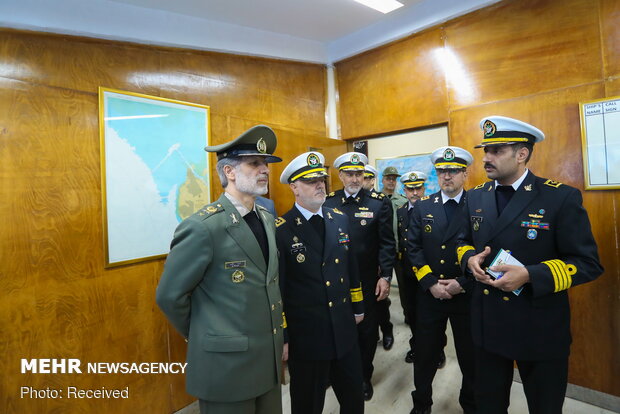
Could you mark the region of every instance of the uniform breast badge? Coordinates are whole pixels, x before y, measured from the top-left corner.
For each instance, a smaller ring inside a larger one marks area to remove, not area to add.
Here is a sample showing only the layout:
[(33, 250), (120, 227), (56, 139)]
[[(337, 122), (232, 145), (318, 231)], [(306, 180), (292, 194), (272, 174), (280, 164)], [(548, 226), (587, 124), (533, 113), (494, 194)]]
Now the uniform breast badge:
[(528, 229), (527, 233), (527, 237), (529, 240), (533, 240), (537, 238), (537, 231), (534, 229)]
[(472, 227), (474, 231), (478, 231), (480, 227), (480, 223), (483, 221), (483, 217), (481, 216), (471, 216)]
[(430, 224), (426, 224), (424, 228), (424, 231), (428, 233), (432, 232), (432, 226)]
[(365, 219), (362, 219), (360, 222), (361, 225), (364, 226), (368, 223), (367, 222)]
[(305, 256), (301, 253), (299, 253), (296, 258), (297, 262), (299, 263), (303, 263), (305, 260)]
[(244, 281), (245, 277), (244, 272), (240, 270), (236, 270), (232, 275), (232, 282), (235, 283), (240, 283)]

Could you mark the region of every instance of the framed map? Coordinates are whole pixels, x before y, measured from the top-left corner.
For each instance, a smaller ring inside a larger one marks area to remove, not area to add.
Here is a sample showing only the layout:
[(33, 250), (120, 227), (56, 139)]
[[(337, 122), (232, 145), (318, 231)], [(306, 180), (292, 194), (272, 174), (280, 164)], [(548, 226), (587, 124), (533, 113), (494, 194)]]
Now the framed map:
[(210, 120), (209, 107), (201, 105), (99, 87), (99, 113), (100, 129), (105, 266), (110, 267), (164, 257), (169, 251), (169, 245), (176, 227), (180, 222), (210, 201), (209, 174), (209, 156), (203, 149), (209, 142)]
[[(425, 194), (429, 195), (440, 190), (435, 169), (431, 161), (430, 153), (425, 154), (411, 155), (390, 158), (376, 159), (376, 166), (378, 173), (377, 183), (381, 184), (383, 176), (382, 172), (387, 167), (391, 166), (395, 167), (400, 174), (404, 174), (410, 171), (418, 171), (427, 174), (428, 178), (425, 184)], [(404, 196), (403, 186), (399, 178), (395, 191)]]

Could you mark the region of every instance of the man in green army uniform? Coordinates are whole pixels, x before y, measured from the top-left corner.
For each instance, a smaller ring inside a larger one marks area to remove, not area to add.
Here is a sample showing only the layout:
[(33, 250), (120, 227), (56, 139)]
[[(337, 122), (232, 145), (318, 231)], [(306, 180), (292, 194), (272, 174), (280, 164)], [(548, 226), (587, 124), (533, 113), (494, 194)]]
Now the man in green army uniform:
[(157, 303), (171, 323), (188, 341), (186, 389), (188, 393), (199, 398), (201, 414), (277, 414), (282, 412), (280, 377), (283, 346), (283, 324), (282, 303), (278, 282), (278, 261), (276, 245), (274, 217), (255, 203), (255, 198), (267, 192), (269, 168), (268, 163), (282, 160), (272, 155), (278, 142), (274, 133), (269, 127), (259, 125), (250, 129), (229, 143), (204, 148), (209, 152), (216, 152), (218, 157), (217, 171), (225, 193), (215, 202), (207, 205), (181, 223), (176, 230), (156, 295)]
[[(392, 166), (389, 166), (384, 169), (382, 176), (382, 193), (390, 199), (393, 209), (393, 231), (395, 236), (396, 250), (398, 252), (398, 234), (396, 212), (399, 208), (407, 202), (407, 198), (396, 191), (397, 178), (401, 176), (396, 168)], [(388, 350), (392, 348), (394, 342), (393, 331), (393, 325), (390, 321), (390, 309), (391, 302), (389, 297), (377, 304), (379, 321), (379, 325), (382, 333), (382, 341), (384, 349)], [(396, 275), (399, 286), (402, 286), (403, 271), (399, 260), (395, 260), (394, 265), (394, 271)]]

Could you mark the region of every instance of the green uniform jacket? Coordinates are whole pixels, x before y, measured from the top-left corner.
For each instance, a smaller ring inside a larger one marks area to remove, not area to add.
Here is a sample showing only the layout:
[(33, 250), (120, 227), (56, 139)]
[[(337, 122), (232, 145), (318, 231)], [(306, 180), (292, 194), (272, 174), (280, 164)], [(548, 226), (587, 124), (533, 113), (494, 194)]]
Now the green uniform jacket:
[(269, 250), (269, 263), (267, 267), (259, 245), (250, 228), (230, 201), (223, 194), (216, 202), (208, 205), (181, 223), (176, 230), (156, 294), (157, 303), (172, 324), (188, 340), (186, 379), (188, 393), (204, 400), (226, 402), (247, 400), (265, 393), (280, 383), (281, 359), (283, 344), (283, 310), (278, 281), (278, 263), (274, 218), (262, 206), (257, 208), (268, 238)]

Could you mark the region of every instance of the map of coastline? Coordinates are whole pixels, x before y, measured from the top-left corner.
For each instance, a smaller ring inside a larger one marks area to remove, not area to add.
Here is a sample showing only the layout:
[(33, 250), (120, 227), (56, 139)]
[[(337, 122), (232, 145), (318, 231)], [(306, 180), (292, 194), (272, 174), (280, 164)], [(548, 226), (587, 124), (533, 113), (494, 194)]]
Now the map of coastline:
[[(206, 118), (203, 112), (190, 113), (186, 110), (177, 110), (172, 106), (166, 106), (164, 114), (160, 103), (153, 104), (123, 99), (109, 98), (105, 134), (105, 154), (108, 255), (110, 263), (127, 261), (166, 254), (175, 229), (181, 221), (209, 202), (208, 170), (207, 156), (203, 149), (206, 144), (206, 137), (195, 136), (206, 131)], [(122, 117), (116, 116), (115, 112), (122, 113)]]

